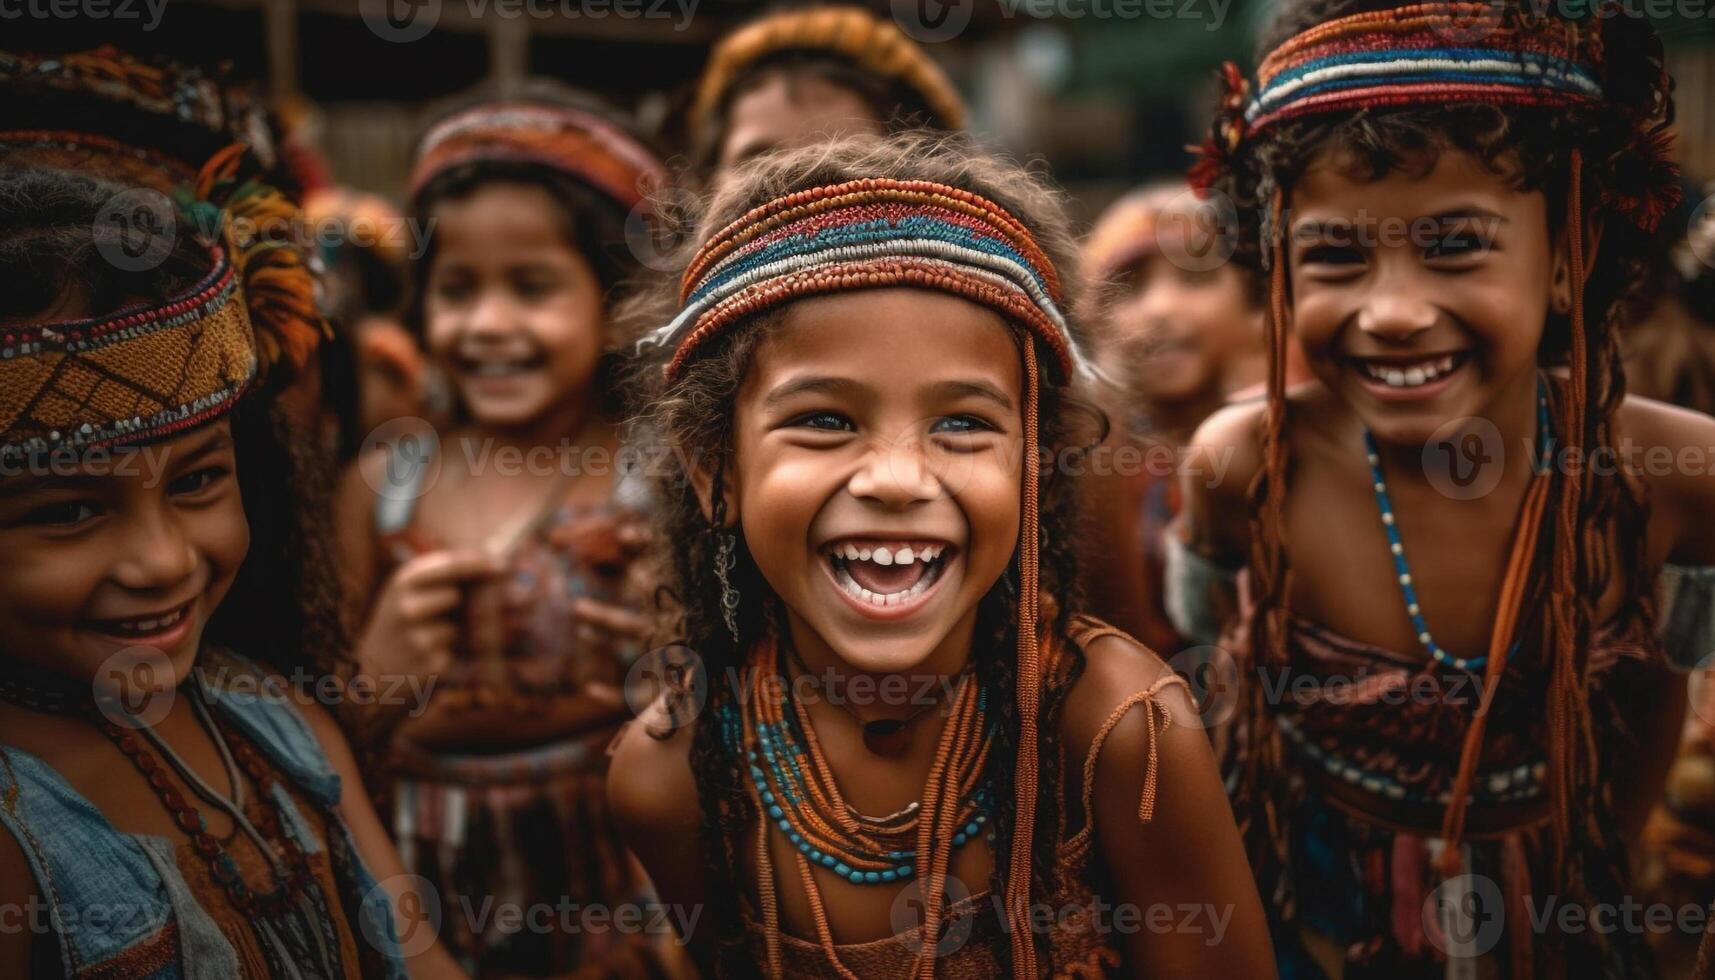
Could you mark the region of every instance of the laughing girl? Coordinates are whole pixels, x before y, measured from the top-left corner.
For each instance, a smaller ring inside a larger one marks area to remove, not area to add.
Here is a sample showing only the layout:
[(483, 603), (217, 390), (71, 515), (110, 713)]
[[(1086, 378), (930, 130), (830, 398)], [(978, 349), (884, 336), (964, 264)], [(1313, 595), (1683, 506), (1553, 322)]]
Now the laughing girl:
[[(1224, 410), (1197, 434), (1202, 450), (1234, 458), (1221, 485), (1188, 479), (1180, 622), (1207, 630), (1197, 600), (1232, 584), (1228, 570), (1243, 567), (1248, 616), (1237, 642), (1251, 666), (1233, 779), (1263, 889), (1276, 913), (1283, 974), (1366, 976), (1489, 969), (1513, 976), (1651, 975), (1640, 928), (1530, 928), (1544, 908), (1626, 901), (1628, 841), (1659, 794), (1676, 739), (1684, 689), (1667, 665), (1706, 654), (1683, 639), (1706, 634), (1715, 559), (1715, 481), (1683, 449), (1715, 446), (1715, 420), (1626, 395), (1613, 322), (1645, 234), (1672, 205), (1676, 183), (1660, 134), (1670, 106), (1659, 41), (1645, 23), (1611, 7), (1581, 22), (1505, 4), (1304, 3), (1288, 3), (1269, 33), (1254, 98), (1229, 66), (1229, 93), (1201, 172), (1233, 199), (1271, 282), (1271, 377), (1268, 403)], [(1280, 370), (1289, 329), (1321, 383), (1286, 389)]]
[[(236, 95), (217, 91), (198, 73), (102, 50), (48, 59), (0, 54), (0, 340), (0, 740), (0, 905), (0, 976), (139, 976), (405, 978), (407, 965), (394, 932), (393, 900), (407, 897), (397, 855), (362, 790), (353, 756), (325, 704), (293, 703), (292, 684), (329, 678), (341, 649), (330, 556), (305, 485), (306, 444), (296, 440), (271, 394), (310, 358), (322, 333), (308, 264), (296, 249), (243, 231), (295, 213), (231, 132), (254, 133)], [(457, 974), (431, 937), (401, 918), (414, 976)]]
[[(409, 867), (435, 884), (446, 909), (482, 909), (489, 899), (516, 905), (535, 921), (553, 921), (566, 903), (617, 908), (647, 895), (640, 876), (618, 841), (604, 802), (605, 748), (628, 713), (619, 689), (647, 623), (625, 605), (637, 597), (631, 559), (640, 537), (638, 482), (625, 479), (616, 427), (610, 302), (637, 266), (623, 235), (627, 213), (662, 177), (659, 163), (635, 138), (569, 93), (532, 89), (528, 98), (476, 103), (434, 124), (424, 137), (410, 183), (414, 207), (432, 234), (416, 268), (415, 325), (455, 390), (457, 419), (444, 433), (404, 431), (369, 458), (347, 492), (346, 533), (358, 595), (370, 601), (358, 655), (375, 672), (435, 676), (437, 690), (424, 714), (403, 720), (388, 739), (384, 780), (395, 834)], [(474, 913), (447, 917), (450, 943), (473, 971), (538, 976), (588, 969), (643, 970), (656, 959), (648, 937), (610, 930), (513, 929), (499, 916)]]
[[(1270, 975), (1261, 916), (1204, 735), (1176, 674), (1129, 637), (1075, 613), (1066, 479), (1034, 461), (1069, 444), (1070, 384), (1083, 362), (1063, 316), (1066, 238), (1056, 199), (1034, 176), (950, 142), (861, 139), (761, 160), (710, 202), (677, 293), (650, 316), (652, 429), (690, 469), (667, 477), (662, 539), (674, 542), (670, 585), (683, 602), (683, 636), (704, 667), (622, 737), (608, 783), (620, 824), (669, 903), (711, 909), (690, 936), (711, 975), (827, 976)], [(1146, 928), (1140, 922), (1171, 904), (1209, 909), (1204, 927)]]

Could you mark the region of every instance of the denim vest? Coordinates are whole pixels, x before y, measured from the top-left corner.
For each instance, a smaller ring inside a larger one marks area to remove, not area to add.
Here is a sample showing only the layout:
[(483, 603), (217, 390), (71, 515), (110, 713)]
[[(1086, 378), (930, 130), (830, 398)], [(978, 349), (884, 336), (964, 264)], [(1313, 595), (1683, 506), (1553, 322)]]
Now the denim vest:
[[(236, 953), (208, 914), (197, 904), (176, 863), (174, 841), (158, 836), (121, 833), (101, 812), (40, 759), (14, 748), (0, 745), (0, 822), (16, 839), (30, 867), (59, 949), (63, 977), (122, 976), (169, 980), (223, 980), (240, 974)], [(406, 980), (388, 897), (361, 862), (347, 827), (334, 811), (341, 799), (341, 782), (295, 705), (252, 684), (232, 691), (211, 683), (205, 686), (216, 710), (236, 726), (301, 794), (328, 811), (329, 841), (320, 841), (283, 787), (273, 787), (288, 829), (308, 854), (328, 846), (340, 895), (329, 897), (345, 912), (354, 939), (386, 980)], [(226, 665), (259, 680), (267, 675), (249, 662), (221, 651)]]

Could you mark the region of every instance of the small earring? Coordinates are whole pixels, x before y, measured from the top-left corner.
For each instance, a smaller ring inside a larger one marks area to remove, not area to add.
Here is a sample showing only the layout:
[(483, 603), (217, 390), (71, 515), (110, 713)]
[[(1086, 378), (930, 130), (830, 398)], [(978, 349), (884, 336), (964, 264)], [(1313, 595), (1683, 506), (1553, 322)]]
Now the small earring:
[(737, 613), (740, 602), (740, 593), (732, 586), (730, 575), (736, 564), (736, 536), (731, 532), (720, 532), (714, 570), (721, 587), (721, 603), (723, 619), (736, 644), (740, 639), (737, 621)]

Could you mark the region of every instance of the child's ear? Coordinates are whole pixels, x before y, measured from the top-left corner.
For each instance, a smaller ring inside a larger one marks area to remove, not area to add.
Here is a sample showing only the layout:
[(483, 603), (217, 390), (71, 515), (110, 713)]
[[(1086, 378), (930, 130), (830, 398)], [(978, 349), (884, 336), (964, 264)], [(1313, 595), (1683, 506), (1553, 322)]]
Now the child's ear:
[[(714, 498), (714, 472), (707, 458), (700, 457), (690, 461), (687, 467), (687, 474), (697, 497), (702, 515), (712, 523), (715, 515)], [(722, 480), (722, 493), (726, 517), (724, 528), (730, 528), (737, 523), (738, 503), (736, 493), (729, 480)]]
[[(1553, 312), (1564, 315), (1571, 311), (1572, 288), (1570, 261), (1570, 224), (1563, 226), (1553, 247), (1550, 301)], [(1587, 234), (1585, 245), (1584, 264), (1586, 276), (1593, 265), (1601, 242), (1603, 227), (1601, 215), (1586, 218)]]

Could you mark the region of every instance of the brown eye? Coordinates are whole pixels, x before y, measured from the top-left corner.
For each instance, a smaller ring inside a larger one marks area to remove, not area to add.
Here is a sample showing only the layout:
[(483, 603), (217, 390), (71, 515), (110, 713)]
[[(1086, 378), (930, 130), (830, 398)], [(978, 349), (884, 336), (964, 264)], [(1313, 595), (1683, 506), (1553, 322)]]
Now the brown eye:
[(68, 527), (78, 525), (94, 518), (98, 513), (95, 505), (87, 501), (65, 501), (39, 507), (26, 514), (21, 523), (29, 525), (48, 527)]

